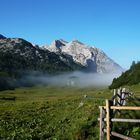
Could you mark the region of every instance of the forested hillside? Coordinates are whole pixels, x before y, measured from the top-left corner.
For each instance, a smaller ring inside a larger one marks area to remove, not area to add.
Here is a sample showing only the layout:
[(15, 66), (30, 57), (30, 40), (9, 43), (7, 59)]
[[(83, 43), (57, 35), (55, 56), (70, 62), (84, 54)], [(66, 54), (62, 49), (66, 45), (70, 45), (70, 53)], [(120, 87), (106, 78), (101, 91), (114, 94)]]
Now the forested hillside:
[(132, 85), (140, 83), (140, 62), (135, 63), (134, 60), (130, 68), (130, 69), (123, 73), (122, 74), (120, 77), (116, 78), (114, 78), (112, 83), (109, 87), (110, 89), (117, 88), (121, 86), (128, 85)]

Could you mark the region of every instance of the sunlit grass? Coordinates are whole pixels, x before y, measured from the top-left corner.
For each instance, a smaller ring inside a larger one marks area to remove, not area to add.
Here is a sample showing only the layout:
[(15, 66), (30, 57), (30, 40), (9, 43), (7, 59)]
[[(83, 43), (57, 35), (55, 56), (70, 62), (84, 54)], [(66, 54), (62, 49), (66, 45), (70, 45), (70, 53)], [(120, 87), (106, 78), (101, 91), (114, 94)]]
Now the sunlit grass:
[[(104, 98), (110, 98), (112, 94), (109, 90), (101, 89), (96, 89), (91, 87), (87, 88), (62, 87), (38, 86), (35, 87), (23, 88), (19, 88), (12, 91), (4, 91), (0, 92), (0, 97), (16, 97), (16, 101), (5, 100), (7, 101), (1, 100), (0, 103), (0, 139), (15, 139), (19, 140), (26, 139), (71, 139), (69, 140), (76, 139), (98, 139), (98, 123), (97, 119), (99, 114), (98, 106), (104, 104)], [(87, 98), (84, 98), (84, 95), (87, 95)]]
[[(34, 87), (18, 88), (18, 89), (0, 92), (0, 97), (16, 97), (16, 100), (0, 100), (0, 139), (4, 139), (9, 140), (13, 139), (17, 140), (34, 139), (39, 139), (46, 140), (44, 139), (57, 140), (84, 140), (82, 139), (91, 140), (95, 140), (99, 139), (99, 124), (97, 120), (99, 116), (99, 106), (105, 105), (105, 99), (110, 99), (113, 95), (111, 91), (107, 89), (101, 89), (89, 87), (87, 88), (65, 87), (40, 86), (39, 86)], [(134, 92), (136, 97), (138, 97), (140, 89), (140, 85), (137, 85), (129, 87), (130, 91)], [(140, 102), (137, 100), (129, 100), (129, 105), (134, 105)], [(127, 133), (128, 132), (132, 133), (135, 129), (140, 127), (133, 127), (133, 129), (128, 129)], [(84, 98), (85, 94), (88, 97)]]

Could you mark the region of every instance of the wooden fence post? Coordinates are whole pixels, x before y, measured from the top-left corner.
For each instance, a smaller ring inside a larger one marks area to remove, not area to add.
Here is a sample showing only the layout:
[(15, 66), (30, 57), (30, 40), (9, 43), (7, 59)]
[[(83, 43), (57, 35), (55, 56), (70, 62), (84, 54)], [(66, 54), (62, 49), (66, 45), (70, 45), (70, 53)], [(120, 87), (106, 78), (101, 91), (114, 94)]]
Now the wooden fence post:
[(125, 105), (126, 104), (125, 97), (126, 99), (125, 93), (126, 95), (126, 89), (124, 87), (122, 90), (122, 94), (121, 99), (122, 97), (122, 103), (120, 104)]
[(107, 135), (107, 140), (110, 140), (110, 107), (109, 100), (106, 100), (106, 121)]
[(100, 108), (100, 140), (103, 140), (104, 138), (104, 128), (105, 124), (104, 123), (105, 115), (105, 111), (103, 107), (101, 105)]
[(122, 93), (122, 89), (120, 89), (122, 88), (118, 89), (118, 93), (119, 97), (118, 102), (121, 107), (121, 103), (122, 99), (121, 101)]
[[(115, 106), (117, 102), (116, 103), (116, 98), (114, 98), (113, 101), (113, 105)], [(114, 94), (113, 92), (114, 96), (115, 97), (117, 93), (116, 94), (116, 89), (114, 89)]]

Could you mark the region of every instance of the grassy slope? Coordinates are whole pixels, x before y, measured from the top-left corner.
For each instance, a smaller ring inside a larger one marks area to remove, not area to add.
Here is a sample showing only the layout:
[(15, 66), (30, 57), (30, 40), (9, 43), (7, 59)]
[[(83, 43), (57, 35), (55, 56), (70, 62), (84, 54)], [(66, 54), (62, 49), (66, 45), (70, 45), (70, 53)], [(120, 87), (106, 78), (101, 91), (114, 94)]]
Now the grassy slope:
[[(80, 139), (97, 140), (98, 138), (98, 131), (99, 131), (97, 119), (99, 112), (98, 106), (104, 104), (104, 99), (112, 96), (111, 92), (107, 90), (101, 90), (90, 88), (83, 89), (79, 88), (53, 87), (47, 87), (37, 86), (39, 87), (27, 88), (20, 88), (13, 91), (6, 91), (0, 92), (0, 96), (3, 97), (15, 96), (17, 101), (0, 101), (0, 139), (7, 139), (11, 140), (13, 139), (18, 140), (33, 139), (35, 140), (40, 139), (61, 140), (65, 139), (72, 140)], [(83, 96), (85, 94), (89, 96), (95, 98), (88, 98), (84, 99)], [(84, 102), (83, 106), (79, 107), (81, 102)]]

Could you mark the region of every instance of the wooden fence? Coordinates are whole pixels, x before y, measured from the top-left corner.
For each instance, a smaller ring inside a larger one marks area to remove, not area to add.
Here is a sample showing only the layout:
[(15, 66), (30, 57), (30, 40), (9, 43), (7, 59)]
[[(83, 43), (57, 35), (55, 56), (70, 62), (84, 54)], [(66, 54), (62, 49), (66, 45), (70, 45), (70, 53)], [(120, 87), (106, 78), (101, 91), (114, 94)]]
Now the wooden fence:
[(113, 136), (126, 140), (136, 140), (133, 138), (131, 138), (127, 136), (125, 136), (116, 132), (113, 132), (112, 130), (113, 122), (125, 122), (140, 123), (140, 119), (132, 119), (118, 118), (114, 118), (114, 117), (116, 113), (120, 113), (120, 110), (140, 110), (140, 107), (136, 106), (125, 106), (126, 104), (127, 98), (130, 96), (132, 96), (132, 93), (126, 91), (125, 88), (123, 89), (114, 90), (114, 96), (110, 99), (112, 100), (106, 100), (106, 106), (100, 106), (100, 118), (98, 119), (100, 122), (100, 140), (104, 140), (106, 133), (106, 138), (107, 140), (111, 140), (112, 135)]

